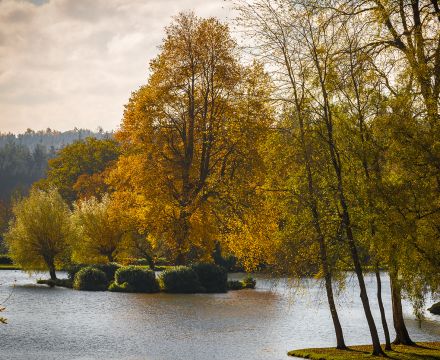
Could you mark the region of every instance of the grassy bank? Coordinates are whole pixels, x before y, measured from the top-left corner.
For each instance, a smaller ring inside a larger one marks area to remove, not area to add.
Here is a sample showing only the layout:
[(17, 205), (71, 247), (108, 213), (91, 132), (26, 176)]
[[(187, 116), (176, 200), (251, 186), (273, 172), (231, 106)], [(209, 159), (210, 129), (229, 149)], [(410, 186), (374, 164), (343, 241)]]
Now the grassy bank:
[(16, 266), (18, 265), (10, 264), (0, 264), (0, 270), (20, 270), (20, 267)]
[[(317, 348), (294, 350), (290, 351), (288, 355), (302, 358), (320, 360), (346, 360), (369, 359), (378, 359), (383, 357), (372, 356), (372, 346), (368, 345), (364, 345), (360, 346), (350, 346), (348, 350), (338, 350), (334, 348)], [(440, 342), (421, 342), (414, 346), (394, 345), (392, 351), (387, 351), (386, 353), (389, 359), (402, 360), (440, 360)]]

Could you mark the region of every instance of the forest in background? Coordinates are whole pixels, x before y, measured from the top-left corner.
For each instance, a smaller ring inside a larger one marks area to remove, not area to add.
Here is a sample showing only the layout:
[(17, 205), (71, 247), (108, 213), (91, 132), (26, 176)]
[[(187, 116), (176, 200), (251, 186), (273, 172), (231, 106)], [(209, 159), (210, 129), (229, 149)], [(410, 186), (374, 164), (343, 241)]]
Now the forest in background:
[(98, 139), (105, 139), (110, 138), (114, 135), (99, 128), (96, 132), (85, 129), (76, 129), (62, 132), (50, 129), (37, 131), (29, 129), (24, 133), (20, 134), (4, 133), (0, 133), (0, 243), (3, 233), (6, 229), (11, 215), (11, 202), (13, 197), (20, 197), (26, 195), (32, 184), (46, 176), (49, 160), (55, 157), (58, 151), (68, 145), (76, 141), (80, 141), (90, 137)]

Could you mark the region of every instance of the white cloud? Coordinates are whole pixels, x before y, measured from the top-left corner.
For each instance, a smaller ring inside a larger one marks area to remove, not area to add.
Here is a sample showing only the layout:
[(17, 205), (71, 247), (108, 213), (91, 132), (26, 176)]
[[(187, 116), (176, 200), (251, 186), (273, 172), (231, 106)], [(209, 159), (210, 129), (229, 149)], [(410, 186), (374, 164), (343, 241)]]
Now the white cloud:
[(215, 16), (225, 19), (230, 11), (223, 0), (63, 0), (37, 1), (1, 0), (0, 5), (0, 132), (21, 132), (27, 128), (40, 129), (48, 127), (62, 130), (74, 127), (116, 129), (120, 122), (124, 105), (133, 91), (146, 82), (149, 62), (156, 54), (164, 34), (164, 28), (179, 11), (194, 10), (199, 16)]

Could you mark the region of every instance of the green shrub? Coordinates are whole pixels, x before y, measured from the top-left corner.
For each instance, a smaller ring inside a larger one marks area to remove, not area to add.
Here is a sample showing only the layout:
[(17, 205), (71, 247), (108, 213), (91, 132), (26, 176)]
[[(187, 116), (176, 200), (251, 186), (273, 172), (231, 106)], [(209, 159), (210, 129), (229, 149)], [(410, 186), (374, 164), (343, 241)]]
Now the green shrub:
[(256, 280), (251, 277), (252, 276), (247, 276), (242, 282), (244, 288), (253, 289), (255, 289), (256, 284)]
[(115, 276), (115, 284), (119, 286), (125, 283), (127, 283), (131, 289), (135, 292), (151, 293), (158, 292), (160, 288), (154, 272), (138, 266), (125, 266), (127, 267), (122, 267), (117, 270)]
[(193, 265), (192, 268), (197, 274), (201, 285), (207, 293), (222, 293), (227, 292), (227, 273), (225, 269), (215, 264), (207, 263), (198, 263), (200, 264)]
[(438, 315), (440, 315), (440, 302), (434, 304), (427, 310), (429, 311), (433, 314)]
[(196, 271), (189, 267), (181, 266), (171, 269), (165, 270), (161, 275), (161, 279), (163, 286), (164, 292), (175, 293), (192, 293), (203, 292), (204, 290), (201, 285)]
[(80, 264), (71, 264), (65, 269), (67, 273), (69, 279), (73, 281), (77, 272), (83, 268), (84, 268), (90, 265)]
[(108, 282), (110, 282), (114, 280), (116, 271), (121, 267), (119, 264), (112, 262), (111, 263), (101, 264), (96, 264), (92, 266), (104, 272), (106, 275)]
[(103, 291), (107, 290), (108, 284), (107, 276), (102, 270), (88, 266), (90, 267), (85, 267), (78, 271), (75, 275), (74, 279), (73, 288), (77, 290), (99, 291)]
[(88, 267), (92, 267), (100, 270), (104, 272), (106, 275), (108, 282), (114, 281), (115, 273), (120, 267), (121, 266), (116, 263), (108, 263), (106, 264), (95, 264), (91, 265), (83, 264), (73, 264), (71, 265), (66, 269), (68, 274), (68, 278), (72, 280), (73, 281), (77, 272), (84, 268)]
[(13, 263), (13, 261), (11, 257), (7, 255), (2, 254), (4, 255), (0, 255), (0, 265), (12, 265)]
[(235, 280), (231, 280), (227, 282), (228, 286), (228, 289), (231, 290), (240, 290), (244, 288), (243, 283), (240, 281)]
[(109, 287), (108, 290), (112, 292), (135, 292), (133, 288), (127, 283), (117, 284), (116, 282), (112, 282)]

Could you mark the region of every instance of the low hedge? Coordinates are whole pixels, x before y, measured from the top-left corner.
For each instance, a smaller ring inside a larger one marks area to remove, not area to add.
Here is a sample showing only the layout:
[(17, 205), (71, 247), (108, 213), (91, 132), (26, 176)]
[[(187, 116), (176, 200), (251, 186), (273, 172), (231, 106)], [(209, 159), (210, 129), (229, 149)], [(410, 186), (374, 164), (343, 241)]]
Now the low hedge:
[(81, 269), (75, 274), (74, 278), (73, 287), (75, 290), (98, 291), (103, 291), (107, 290), (108, 284), (107, 276), (102, 270), (89, 266), (90, 267), (85, 267)]
[(115, 274), (115, 281), (113, 287), (115, 288), (118, 286), (131, 291), (128, 292), (154, 293), (160, 291), (159, 283), (158, 282), (153, 271), (143, 268), (139, 266), (135, 266), (131, 265), (131, 266), (122, 267), (117, 270)]
[(175, 268), (166, 270), (162, 273), (160, 278), (162, 285), (164, 291), (170, 293), (194, 293), (203, 292), (204, 290), (200, 282), (197, 274), (195, 270), (189, 267), (184, 266), (180, 266)]
[(228, 288), (227, 275), (227, 270), (215, 264), (209, 263), (200, 263), (192, 266), (192, 269), (196, 272), (199, 279), (201, 285), (207, 293), (222, 293), (227, 292)]

